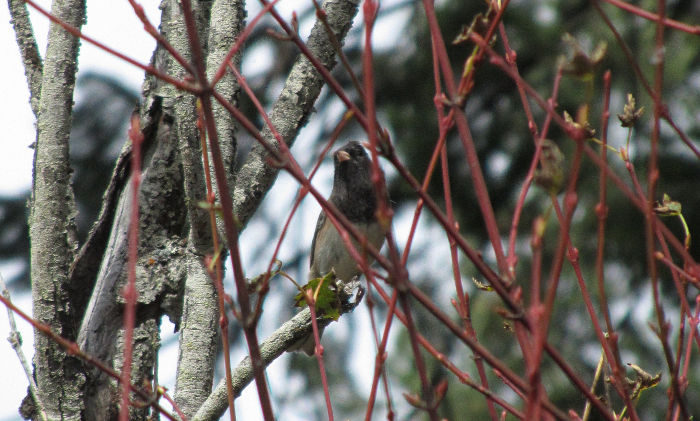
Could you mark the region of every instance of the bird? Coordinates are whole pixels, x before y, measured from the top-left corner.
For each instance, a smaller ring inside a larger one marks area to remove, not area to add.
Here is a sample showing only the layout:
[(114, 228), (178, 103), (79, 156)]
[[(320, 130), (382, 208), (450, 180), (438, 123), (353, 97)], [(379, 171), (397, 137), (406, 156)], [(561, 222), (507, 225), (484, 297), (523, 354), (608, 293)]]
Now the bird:
[[(367, 243), (372, 245), (376, 250), (380, 250), (384, 242), (385, 232), (377, 219), (377, 194), (371, 178), (371, 162), (361, 143), (357, 141), (351, 141), (333, 153), (334, 167), (334, 175), (332, 191), (328, 199), (367, 239)], [(310, 252), (310, 268), (308, 277), (310, 280), (324, 276), (332, 270), (340, 284), (347, 284), (362, 273), (357, 263), (350, 254), (338, 231), (327, 216), (324, 210), (320, 210)], [(292, 345), (292, 350), (302, 350), (309, 356), (314, 355), (315, 345), (313, 334)], [(374, 260), (358, 242), (354, 240), (352, 242), (356, 250), (367, 259), (367, 263), (371, 264)], [(380, 190), (386, 193), (386, 187)], [(384, 184), (384, 176), (380, 180)], [(388, 195), (384, 198), (388, 202)]]

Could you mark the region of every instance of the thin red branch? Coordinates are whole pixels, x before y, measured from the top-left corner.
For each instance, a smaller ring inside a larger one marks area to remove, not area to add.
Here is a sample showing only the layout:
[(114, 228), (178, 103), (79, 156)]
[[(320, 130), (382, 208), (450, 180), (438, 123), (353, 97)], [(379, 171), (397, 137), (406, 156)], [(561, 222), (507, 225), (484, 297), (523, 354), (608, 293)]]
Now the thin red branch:
[(696, 295), (695, 310), (693, 315), (689, 319), (689, 328), (690, 336), (686, 344), (685, 354), (684, 356), (682, 373), (679, 380), (684, 385), (687, 381), (692, 351), (693, 338), (695, 338), (700, 351), (700, 339), (698, 339), (698, 329), (700, 314), (700, 294)]
[[(405, 266), (401, 264), (397, 248), (391, 232), (391, 220), (393, 213), (389, 206), (387, 199), (386, 187), (379, 164), (377, 149), (379, 142), (377, 138), (377, 124), (375, 108), (374, 85), (374, 76), (372, 58), (372, 31), (379, 5), (375, 0), (364, 0), (363, 9), (363, 14), (365, 26), (365, 43), (363, 55), (364, 87), (364, 93), (367, 122), (367, 132), (369, 139), (372, 163), (372, 179), (377, 197), (377, 207), (376, 216), (380, 225), (386, 232), (387, 242), (391, 263), (389, 270), (389, 280), (398, 291), (400, 304), (406, 317), (406, 323), (416, 368), (421, 382), (422, 392), (422, 397), (426, 402), (426, 410), (431, 420), (435, 421), (439, 419), (434, 401), (433, 387), (429, 382), (424, 360), (420, 350), (417, 338), (418, 332), (414, 322), (409, 303), (406, 286), (409, 282)], [(387, 149), (387, 145), (382, 143), (382, 149)]]
[[(578, 256), (578, 250), (574, 248), (570, 238), (566, 244), (567, 252), (567, 256), (574, 271), (582, 297), (594, 329), (593, 329), (604, 352), (606, 358), (611, 368), (615, 381), (611, 382), (627, 406), (634, 420), (636, 412), (633, 403), (625, 386), (624, 368), (620, 362), (619, 353), (616, 346), (613, 347), (603, 331), (599, 320), (597, 316), (580, 267)], [(565, 218), (560, 209), (557, 202), (553, 200), (558, 218), (561, 220)], [(614, 335), (613, 331), (607, 335)]]
[[(506, 275), (508, 271), (502, 244), (492, 205), (488, 193), (484, 177), (473, 140), (471, 135), (465, 114), (460, 110), (455, 110), (454, 116), (457, 129), (465, 152), (473, 183), (476, 197), (481, 211), (487, 233), (492, 245), (500, 273)], [(435, 46), (435, 50), (439, 60), (444, 82), (451, 102), (456, 105), (459, 101), (457, 97), (458, 93), (453, 72), (450, 65), (445, 46), (435, 12), (433, 2), (429, 0), (422, 0), (432, 38)]]
[(171, 55), (190, 75), (194, 75), (194, 69), (191, 63), (184, 58), (182, 56), (165, 38), (149, 20), (142, 6), (134, 0), (128, 0), (135, 13), (144, 26), (144, 30), (156, 40), (158, 44), (171, 54)]
[[(510, 276), (514, 277), (517, 258), (515, 247), (520, 219), (529, 190), (532, 183), (537, 166), (539, 162), (543, 143), (548, 134), (548, 130), (556, 108), (556, 99), (558, 95), (562, 74), (561, 68), (559, 68), (556, 74), (553, 85), (552, 94), (548, 100), (549, 107), (547, 110), (541, 135), (536, 134), (537, 130), (534, 121), (530, 121), (529, 125), (535, 137), (535, 152), (519, 195), (518, 200), (514, 209), (509, 238), (508, 257), (507, 257)], [(512, 69), (514, 74), (518, 75), (517, 82), (518, 89), (521, 94), (521, 102), (529, 108), (529, 103), (517, 67), (512, 63)]]
[(696, 25), (688, 25), (678, 21), (669, 18), (663, 15), (659, 20), (659, 15), (645, 10), (623, 1), (619, 0), (603, 0), (605, 2), (643, 18), (651, 21), (658, 22), (660, 21), (666, 27), (679, 30), (694, 35), (700, 35), (700, 26)]
[(540, 343), (546, 338), (542, 338), (543, 329), (537, 327), (542, 323), (543, 309), (541, 301), (542, 254), (543, 246), (543, 238), (545, 222), (542, 218), (537, 218), (533, 225), (531, 239), (532, 259), (530, 280), (531, 284), (530, 293), (530, 304), (527, 315), (531, 325), (536, 327), (531, 340), (525, 337), (520, 326), (516, 328), (519, 332), (518, 338), (524, 357), (526, 370), (531, 389), (526, 399), (526, 419), (533, 420), (541, 419), (541, 407), (542, 399), (545, 393), (541, 380), (541, 365), (533, 350), (533, 345)]
[(187, 82), (176, 79), (166, 74), (161, 72), (153, 66), (143, 64), (111, 48), (91, 37), (82, 33), (81, 31), (58, 18), (40, 6), (32, 0), (22, 0), (53, 22), (59, 25), (75, 36), (114, 56), (143, 70), (147, 73), (152, 75), (174, 86), (179, 89), (191, 92), (196, 93), (197, 89)]
[(133, 351), (133, 334), (136, 316), (136, 307), (138, 295), (135, 284), (136, 272), (136, 267), (138, 255), (139, 209), (139, 193), (141, 177), (141, 146), (145, 137), (140, 129), (140, 123), (138, 115), (132, 115), (129, 132), (129, 137), (132, 143), (131, 168), (131, 203), (128, 239), (128, 252), (127, 283), (123, 290), (123, 297), (125, 301), (123, 318), (124, 338), (123, 361), (120, 384), (121, 388), (121, 403), (119, 417), (120, 421), (129, 421), (129, 389)]
[(255, 327), (255, 320), (251, 315), (250, 299), (240, 257), (238, 227), (234, 219), (232, 198), (228, 184), (213, 113), (211, 98), (213, 91), (206, 77), (204, 52), (200, 43), (192, 8), (189, 0), (182, 0), (182, 9), (195, 67), (195, 78), (197, 85), (202, 88), (198, 96), (201, 102), (213, 163), (223, 211), (224, 225), (237, 292), (237, 298), (240, 310), (241, 322), (248, 347), (263, 415), (266, 421), (272, 421), (274, 417), (270, 398)]
[[(49, 326), (39, 322), (34, 319), (17, 307), (0, 293), (0, 300), (4, 305), (30, 324), (38, 331), (45, 335), (65, 349), (68, 354), (76, 356), (111, 377), (121, 384), (121, 375), (105, 363), (81, 350), (79, 346), (75, 343), (66, 339), (52, 331)], [(155, 400), (151, 394), (141, 389), (129, 384), (130, 391), (136, 394), (144, 400), (160, 414), (173, 421), (177, 421), (179, 419), (166, 410)]]
[[(665, 105), (662, 101), (663, 95), (665, 52), (665, 24), (664, 26), (666, 4), (666, 0), (658, 0), (658, 17), (655, 38), (655, 49), (652, 60), (655, 64), (653, 93), (652, 98), (654, 102), (654, 121), (652, 133), (650, 140), (651, 148), (649, 159), (647, 179), (647, 202), (645, 208), (645, 233), (647, 262), (652, 289), (655, 312), (657, 317), (658, 329), (657, 334), (661, 342), (667, 365), (670, 373), (675, 373), (674, 368), (676, 364), (669, 341), (669, 323), (666, 319), (660, 295), (657, 262), (655, 256), (656, 249), (655, 242), (656, 225), (658, 221), (655, 217), (653, 208), (656, 197), (656, 188), (659, 176), (658, 161), (658, 152), (660, 136), (660, 126), (663, 115), (667, 114)], [(669, 406), (675, 401), (684, 419), (688, 418), (688, 414), (676, 376), (672, 374), (669, 395)], [(668, 419), (671, 415), (669, 410)]]
[[(224, 298), (226, 296), (223, 284), (222, 262), (220, 260), (220, 251), (221, 249), (216, 221), (215, 203), (216, 201), (211, 178), (211, 168), (209, 160), (203, 111), (200, 102), (197, 102), (197, 112), (198, 114), (197, 125), (200, 135), (200, 139), (202, 151), (203, 165), (207, 195), (208, 211), (212, 233), (212, 244), (214, 252), (214, 258), (209, 262), (205, 261), (206, 269), (214, 284), (217, 292), (217, 302), (219, 310), (219, 317), (221, 333), (222, 346), (225, 351), (230, 349), (228, 334), (228, 317), (225, 309)], [(227, 397), (230, 409), (230, 417), (235, 420), (234, 394), (231, 373), (231, 367), (230, 354), (228, 351), (223, 353), (227, 391)]]
[(333, 421), (334, 420), (329, 388), (323, 357), (323, 347), (320, 342), (320, 334), (317, 321), (317, 316), (315, 308), (315, 301), (311, 296), (313, 291), (309, 289), (306, 292), (307, 303), (310, 310), (313, 335), (315, 343), (314, 353), (318, 363), (322, 384), (327, 411), (329, 421)]
[[(599, 189), (599, 199), (595, 209), (598, 220), (596, 261), (595, 266), (599, 297), (601, 310), (604, 316), (607, 332), (612, 334), (614, 330), (607, 301), (607, 295), (605, 291), (605, 273), (604, 269), (605, 257), (605, 240), (606, 222), (608, 213), (607, 198), (607, 176), (605, 171), (600, 170)], [(607, 166), (608, 141), (607, 140), (610, 101), (611, 71), (607, 70), (604, 75), (603, 79), (604, 85), (604, 101), (601, 119), (601, 137), (600, 158), (603, 164)], [(619, 363), (619, 356), (616, 352), (615, 358)]]
[[(368, 400), (365, 417), (365, 421), (370, 421), (372, 418), (372, 414), (376, 397), (379, 377), (384, 372), (384, 364), (387, 358), (386, 351), (386, 347), (390, 330), (392, 325), (394, 314), (398, 314), (396, 309), (396, 305), (398, 297), (398, 293), (396, 289), (393, 291), (390, 301), (387, 297), (383, 290), (378, 283), (371, 283), (368, 278), (368, 292), (372, 285), (376, 285), (378, 293), (389, 303), (389, 307), (382, 337), (378, 344), (378, 349), (375, 358), (375, 363), (372, 386)], [(389, 411), (391, 414), (391, 398), (388, 392), (388, 387), (386, 387), (387, 399), (389, 403)], [(368, 294), (367, 301), (371, 300), (370, 294)]]
[[(453, 114), (458, 111), (454, 107), (450, 109), (449, 118), (445, 118), (445, 104), (442, 100), (444, 96), (440, 74), (440, 66), (435, 44), (436, 40), (431, 40), (433, 71), (435, 90), (434, 102), (438, 119), (439, 137), (435, 151), (440, 153), (441, 169), (442, 180), (447, 220), (458, 232), (459, 226), (455, 219), (453, 208), (452, 195), (450, 184), (448, 156), (445, 142), (448, 132), (453, 125)], [(472, 325), (469, 303), (470, 297), (463, 289), (457, 246), (448, 236), (453, 276), (457, 298), (455, 307), (462, 320), (466, 333), (477, 340), (476, 333)], [(483, 388), (489, 389), (489, 385), (482, 359), (474, 353), (474, 361)], [(498, 416), (493, 401), (486, 396), (487, 407), (491, 420), (498, 421)], [(432, 169), (435, 165), (432, 159), (423, 186), (423, 190), (427, 190), (427, 182), (432, 174)], [(422, 201), (416, 208), (416, 217), (422, 207)], [(407, 256), (408, 245), (403, 254)], [(418, 218), (414, 218), (414, 229)]]

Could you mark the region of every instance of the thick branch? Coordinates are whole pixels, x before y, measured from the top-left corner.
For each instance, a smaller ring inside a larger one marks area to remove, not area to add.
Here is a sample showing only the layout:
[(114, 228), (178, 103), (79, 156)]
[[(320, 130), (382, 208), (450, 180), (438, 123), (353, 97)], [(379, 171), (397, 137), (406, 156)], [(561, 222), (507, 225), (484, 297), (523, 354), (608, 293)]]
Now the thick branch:
[[(244, 27), (246, 14), (242, 0), (219, 0), (212, 3), (211, 16), (207, 46), (208, 52), (206, 67), (207, 78), (211, 80), (221, 65), (229, 50), (239, 36)], [(235, 186), (235, 175), (234, 170), (237, 146), (234, 134), (236, 127), (234, 119), (228, 111), (218, 103), (214, 102), (213, 109), (220, 146), (224, 160), (224, 164), (227, 170), (227, 182), (229, 186)], [(214, 88), (232, 104), (237, 105), (240, 87), (232, 73), (228, 70)], [(239, 52), (233, 59), (233, 63), (238, 69), (240, 66), (241, 56)], [(218, 197), (218, 192), (212, 170), (212, 181), (215, 186), (215, 191)]]
[(219, 339), (218, 311), (216, 293), (213, 283), (204, 266), (202, 256), (191, 255), (187, 262), (187, 277), (185, 283), (183, 314), (180, 327), (179, 342), (179, 349), (174, 397), (177, 404), (185, 415), (191, 417), (208, 397), (211, 392)]
[[(291, 147), (297, 134), (306, 122), (324, 83), (323, 78), (305, 56), (301, 55), (295, 63), (281, 93), (270, 114), (271, 122), (287, 144)], [(269, 165), (268, 159), (270, 156), (262, 145), (255, 143), (238, 175), (238, 179), (233, 194), (235, 213), (241, 223), (246, 224), (261, 202), (265, 195), (276, 179), (279, 169)], [(339, 42), (343, 42), (358, 8), (358, 0), (326, 0), (322, 7), (327, 15), (326, 19)], [(334, 47), (328, 38), (324, 24), (317, 19), (307, 42), (309, 49), (327, 69), (332, 69), (336, 63)], [(268, 143), (277, 146), (277, 142), (267, 126), (261, 133)]]
[[(266, 367), (293, 345), (309, 336), (312, 332), (311, 316), (309, 308), (305, 308), (270, 335), (260, 346), (260, 352), (263, 365)], [(197, 412), (191, 421), (199, 421), (218, 420), (228, 407), (226, 381), (222, 380)], [(247, 355), (232, 372), (233, 385), (234, 393), (238, 396), (241, 392), (254, 378), (250, 359)], [(363, 292), (359, 292), (354, 301), (346, 300), (340, 314), (351, 312), (360, 302)], [(331, 321), (327, 319), (317, 319), (319, 328), (326, 327)], [(349, 285), (344, 293), (351, 294), (353, 287)]]
[[(202, 149), (198, 138), (180, 137), (190, 229), (189, 240), (190, 248), (194, 253), (187, 262), (188, 266), (179, 349), (175, 395), (175, 400), (185, 415), (192, 416), (211, 392), (216, 359), (216, 346), (219, 339), (219, 329), (217, 323), (219, 316), (214, 285), (204, 267), (203, 255), (213, 253), (211, 227), (208, 212), (200, 207), (199, 203), (206, 201), (206, 188), (203, 180), (205, 170), (202, 164)], [(211, 7), (208, 46), (207, 69), (208, 78), (215, 73), (243, 27), (245, 16), (243, 5), (239, 0), (216, 0)], [(214, 108), (215, 120), (228, 173), (228, 184), (233, 186), (234, 180), (233, 166), (236, 152), (233, 117), (217, 103)], [(234, 104), (240, 88), (231, 74), (228, 73), (215, 88)], [(236, 66), (240, 61), (240, 55), (235, 55)], [(183, 49), (189, 54), (189, 48)]]
[[(68, 291), (68, 273), (72, 258), (77, 248), (74, 223), (75, 207), (73, 193), (70, 185), (69, 142), (73, 97), (79, 40), (55, 24), (50, 25), (46, 58), (43, 70), (37, 124), (37, 139), (35, 149), (31, 214), (29, 218), (31, 246), (31, 271), (34, 319), (50, 326), (54, 332), (68, 339), (75, 339), (75, 320)], [(40, 398), (50, 419), (79, 419), (82, 411), (82, 389), (85, 379), (81, 362), (67, 355), (58, 344), (36, 332), (34, 361), (36, 378)], [(52, 6), (52, 14), (79, 29), (83, 23), (85, 14), (85, 3), (81, 0), (56, 0)], [(38, 89), (38, 83), (31, 87)]]
[[(184, 258), (181, 241), (177, 236), (183, 230), (185, 215), (179, 210), (183, 208), (182, 177), (178, 161), (177, 144), (173, 138), (171, 127), (172, 116), (163, 114), (153, 139), (146, 139), (144, 146), (144, 161), (139, 203), (140, 224), (139, 259), (136, 273), (139, 296), (135, 336), (144, 338), (143, 344), (157, 348), (157, 331), (153, 330), (160, 322), (163, 313), (173, 314), (176, 322), (180, 312), (178, 296), (181, 291), (185, 270), (181, 263)], [(103, 361), (111, 362), (119, 353), (122, 305), (119, 295), (126, 276), (127, 230), (130, 214), (131, 183), (127, 183), (117, 202), (112, 227), (94, 289), (81, 326), (78, 343), (84, 351)], [(89, 372), (86, 402), (86, 420), (107, 420), (117, 389), (108, 376), (95, 369)], [(142, 352), (137, 349), (134, 356), (142, 359), (134, 361), (132, 379), (137, 379), (137, 385), (153, 375), (154, 356), (146, 350)], [(140, 419), (143, 413), (131, 419)]]
[(14, 29), (17, 43), (22, 57), (27, 81), (30, 93), (30, 104), (35, 117), (38, 117), (39, 109), (39, 104), (43, 66), (29, 16), (26, 4), (23, 0), (8, 0), (8, 6), (11, 17), (11, 22)]

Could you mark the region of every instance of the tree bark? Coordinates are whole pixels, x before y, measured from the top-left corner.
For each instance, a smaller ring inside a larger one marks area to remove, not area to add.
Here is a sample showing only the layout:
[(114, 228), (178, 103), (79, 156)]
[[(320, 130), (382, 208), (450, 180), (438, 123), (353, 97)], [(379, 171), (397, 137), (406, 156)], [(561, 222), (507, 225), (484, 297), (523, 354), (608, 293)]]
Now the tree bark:
[[(36, 320), (49, 326), (55, 332), (69, 339), (76, 339), (76, 317), (69, 292), (68, 275), (70, 265), (77, 248), (74, 220), (75, 206), (70, 180), (69, 147), (71, 116), (79, 47), (79, 40), (53, 22), (50, 26), (45, 61), (42, 71), (34, 162), (34, 174), (30, 217), (31, 265), (33, 316)], [(83, 409), (83, 388), (85, 381), (82, 363), (77, 358), (70, 356), (57, 344), (35, 330), (35, 348), (34, 365), (39, 397), (50, 419), (79, 420)], [(80, 29), (85, 18), (85, 2), (80, 0), (56, 0), (52, 6), (52, 14)], [(30, 77), (30, 85), (35, 99), (37, 86), (34, 77)]]
[[(26, 9), (10, 0), (18, 41), (22, 50), (33, 103), (38, 103), (38, 124), (30, 230), (32, 245), (32, 274), (35, 318), (68, 339), (76, 341), (82, 350), (120, 371), (123, 357), (122, 301), (121, 291), (126, 280), (129, 210), (131, 206), (130, 143), (124, 147), (103, 200), (103, 208), (86, 242), (78, 249), (74, 226), (75, 206), (71, 188), (68, 144), (79, 39), (52, 23), (46, 57), (43, 65), (27, 33)], [(160, 346), (159, 329), (161, 316), (168, 315), (181, 330), (175, 399), (188, 416), (195, 414), (205, 401), (212, 402), (211, 392), (219, 330), (215, 291), (203, 262), (205, 256), (214, 252), (207, 212), (198, 205), (207, 198), (194, 97), (148, 75), (142, 88), (141, 127), (144, 134), (142, 181), (139, 194), (139, 257), (136, 276), (138, 295), (131, 383), (140, 386), (152, 380)], [(51, 419), (111, 420), (118, 414), (117, 382), (93, 367), (85, 367), (78, 359), (68, 356), (57, 344), (36, 333), (35, 372), (41, 399)], [(238, 220), (246, 224), (277, 177), (278, 169), (268, 164), (266, 151), (259, 145), (255, 145), (239, 173), (233, 172), (236, 152), (235, 120), (218, 104), (213, 108)], [(308, 119), (324, 81), (306, 57), (299, 56), (270, 115), (273, 124), (289, 146)], [(207, 42), (207, 74), (211, 79), (244, 26), (245, 11), (240, 0), (218, 0), (214, 2), (193, 2), (200, 37)], [(162, 0), (161, 32), (186, 61), (192, 59), (179, 1)], [(335, 39), (343, 40), (357, 11), (358, 0), (326, 0), (322, 6)], [(312, 52), (328, 70), (335, 65), (335, 51), (322, 23), (317, 21), (307, 42)], [(84, 19), (85, 2), (59, 0), (54, 3), (52, 13), (70, 25), (80, 28)], [(159, 44), (151, 61), (156, 69), (183, 80), (188, 74)], [(215, 88), (235, 106), (239, 85), (229, 70)], [(293, 320), (302, 319), (301, 333), (284, 333), (290, 343), (309, 333), (309, 314), (303, 313)], [(278, 356), (288, 345), (275, 339), (272, 354), (266, 341), (265, 365)], [(149, 409), (131, 407), (130, 419), (146, 419)], [(277, 144), (270, 129), (265, 127), (262, 134), (268, 143)], [(236, 379), (241, 389), (250, 381), (250, 376)], [(239, 54), (232, 59), (236, 68), (240, 66)]]
[[(185, 415), (192, 416), (210, 394), (213, 381), (217, 346), (220, 338), (218, 321), (220, 317), (215, 287), (204, 265), (204, 256), (213, 254), (212, 229), (208, 212), (199, 205), (207, 199), (200, 137), (180, 137), (190, 229), (188, 238), (190, 257), (186, 263), (189, 269), (185, 283), (185, 299), (181, 326), (175, 391), (174, 396), (176, 402)], [(208, 36), (207, 75), (211, 80), (238, 37), (244, 25), (245, 13), (242, 2), (234, 0), (218, 0), (212, 3)], [(230, 187), (235, 181), (234, 166), (237, 143), (234, 136), (235, 122), (229, 113), (218, 102), (213, 108), (222, 151), (229, 176), (227, 181)], [(236, 103), (239, 87), (232, 73), (228, 71), (215, 88), (232, 103)], [(240, 54), (236, 54), (233, 60), (236, 66), (240, 66)], [(214, 182), (214, 191), (219, 195)], [(216, 179), (212, 174), (212, 183)]]

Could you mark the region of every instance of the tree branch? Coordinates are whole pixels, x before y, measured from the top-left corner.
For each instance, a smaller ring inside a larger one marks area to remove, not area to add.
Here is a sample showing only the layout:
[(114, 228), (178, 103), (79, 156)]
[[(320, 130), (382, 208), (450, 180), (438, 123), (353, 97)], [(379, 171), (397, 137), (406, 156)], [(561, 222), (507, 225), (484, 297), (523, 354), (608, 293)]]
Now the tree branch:
[[(304, 55), (300, 55), (292, 68), (284, 87), (270, 114), (272, 123), (287, 144), (291, 147), (300, 129), (305, 125), (324, 83), (324, 79)], [(235, 214), (244, 226), (253, 214), (276, 179), (279, 169), (268, 164), (270, 155), (262, 145), (256, 143), (253, 147), (238, 174), (237, 182), (233, 194)], [(326, 0), (322, 6), (328, 23), (338, 41), (342, 43), (350, 28), (352, 21), (358, 10), (358, 0)], [(332, 69), (336, 64), (334, 44), (329, 40), (324, 23), (317, 19), (307, 42), (309, 49), (327, 69)], [(278, 147), (277, 142), (269, 128), (265, 127), (262, 132), (264, 139), (274, 147)]]
[[(31, 248), (31, 266), (33, 317), (41, 323), (47, 324), (56, 333), (71, 340), (75, 338), (75, 317), (69, 292), (68, 277), (69, 268), (77, 248), (74, 219), (76, 208), (70, 181), (69, 142), (79, 40), (53, 22), (49, 30), (46, 58), (42, 74), (40, 98), (32, 91), (33, 97), (39, 98), (39, 111), (37, 121), (37, 139), (35, 148), (32, 199), (29, 219)], [(79, 419), (82, 411), (83, 399), (82, 387), (85, 381), (82, 363), (76, 358), (68, 356), (57, 343), (35, 331), (35, 375), (40, 398), (50, 419)], [(85, 4), (83, 0), (55, 0), (51, 12), (59, 19), (77, 28), (82, 26), (85, 15)], [(39, 88), (33, 75), (29, 85), (34, 91)], [(34, 76), (38, 68), (34, 65), (32, 71)]]
[[(207, 191), (204, 179), (206, 170), (203, 165), (200, 133), (196, 126), (197, 115), (194, 96), (183, 96), (170, 86), (163, 86), (161, 92), (171, 98), (167, 101), (173, 104), (176, 130), (181, 152), (187, 213), (190, 222), (188, 240), (189, 249), (187, 259), (181, 263), (188, 267), (185, 283), (185, 298), (180, 332), (179, 351), (174, 399), (185, 415), (191, 416), (211, 392), (219, 333), (217, 323), (219, 315), (214, 287), (203, 263), (204, 256), (213, 254), (212, 231), (208, 213), (199, 203), (207, 201)], [(243, 25), (244, 13), (241, 4), (227, 0), (219, 0), (211, 4), (207, 2), (193, 3), (202, 36), (208, 33), (209, 62), (217, 67)], [(163, 31), (166, 38), (187, 60), (191, 60), (191, 49), (182, 16), (176, 8), (163, 11)], [(230, 163), (229, 182), (233, 181), (233, 165), (235, 154), (235, 143), (230, 115), (217, 114), (216, 122), (224, 136), (226, 162)], [(229, 76), (219, 87), (229, 99), (234, 99), (237, 89)], [(177, 64), (171, 71), (174, 77), (182, 78), (186, 76), (184, 69)]]
[(43, 65), (38, 49), (37, 43), (33, 31), (26, 4), (23, 0), (8, 0), (8, 6), (11, 17), (11, 22), (14, 28), (16, 39), (22, 58), (26, 77), (30, 94), (30, 104), (35, 117), (38, 117)]
[[(139, 337), (152, 348), (158, 346), (158, 325), (163, 314), (168, 312), (177, 324), (180, 311), (181, 293), (185, 270), (181, 264), (185, 254), (179, 235), (183, 230), (185, 219), (184, 212), (177, 211), (184, 207), (181, 169), (178, 164), (178, 151), (172, 128), (172, 116), (164, 112), (155, 135), (144, 143), (144, 169), (140, 192), (139, 208), (140, 220), (139, 261), (137, 267), (137, 288), (139, 292), (135, 338)], [(80, 348), (102, 361), (112, 361), (119, 352), (122, 303), (118, 294), (125, 280), (127, 244), (126, 226), (129, 222), (131, 185), (127, 184), (116, 204), (115, 214), (105, 253), (100, 265), (96, 283), (81, 326), (78, 341)], [(97, 420), (106, 419), (117, 391), (109, 376), (93, 368), (89, 373), (88, 394), (85, 401), (86, 419)], [(155, 355), (136, 349), (133, 357), (143, 359), (134, 363), (132, 380), (137, 379), (136, 384), (152, 376)]]
[[(27, 378), (29, 385), (29, 393), (34, 402), (35, 412), (38, 419), (42, 421), (47, 421), (47, 416), (42, 403), (39, 397), (39, 392), (30, 367), (22, 348), (22, 336), (17, 328), (14, 313), (11, 308), (7, 307), (8, 319), (10, 326), (10, 334), (8, 339), (16, 353)], [(2, 274), (0, 274), (0, 293), (7, 301), (11, 301), (10, 293), (4, 281)]]
[(187, 277), (185, 283), (184, 304), (179, 336), (179, 348), (174, 396), (175, 401), (185, 415), (191, 417), (208, 397), (211, 392), (219, 339), (218, 312), (216, 293), (211, 278), (205, 270), (202, 256), (191, 255), (187, 262)]
[[(187, 148), (182, 148), (182, 154), (190, 227), (189, 242), (194, 254), (187, 264), (189, 269), (185, 287), (185, 298), (180, 339), (178, 367), (174, 400), (187, 416), (192, 416), (211, 392), (216, 358), (216, 346), (219, 339), (217, 296), (212, 280), (204, 267), (203, 256), (213, 254), (212, 231), (218, 227), (211, 225), (208, 212), (198, 204), (206, 200), (207, 189), (202, 178), (212, 168), (204, 168), (202, 164), (202, 148), (198, 139), (192, 139)], [(245, 21), (244, 5), (239, 0), (217, 0), (211, 6), (208, 34), (207, 77), (212, 78), (243, 28)], [(235, 179), (233, 170), (237, 146), (234, 135), (235, 125), (232, 116), (220, 104), (214, 104), (214, 115), (227, 174), (227, 185), (234, 185)], [(234, 77), (228, 71), (215, 88), (234, 104), (240, 89)], [(219, 196), (214, 177), (211, 177), (214, 192)], [(240, 54), (236, 54), (233, 60), (237, 66), (240, 62)], [(200, 136), (203, 144), (206, 140), (203, 132)], [(185, 51), (189, 54), (190, 49), (186, 47)]]
[[(260, 344), (260, 353), (263, 364), (265, 368), (297, 342), (307, 338), (312, 332), (311, 314), (309, 308), (307, 307), (285, 323)], [(191, 421), (199, 421), (218, 420), (228, 407), (226, 382), (222, 380), (193, 417)], [(233, 388), (235, 393), (238, 397), (241, 392), (254, 378), (251, 362), (248, 355), (232, 370)], [(347, 296), (343, 301), (343, 305), (340, 311), (341, 315), (353, 311), (361, 300), (364, 291), (360, 288), (352, 301)], [(319, 318), (317, 322), (319, 329), (329, 325), (332, 320)], [(344, 294), (351, 295), (353, 290), (358, 284), (351, 284), (346, 285)]]
[[(229, 50), (234, 44), (244, 27), (246, 14), (242, 0), (218, 0), (212, 4), (211, 17), (207, 47), (208, 51), (206, 63), (206, 73), (209, 80), (213, 78), (227, 55)], [(227, 182), (229, 186), (235, 186), (235, 173), (234, 169), (237, 150), (237, 144), (234, 134), (236, 127), (235, 120), (225, 108), (216, 102), (213, 102), (213, 109), (218, 136), (227, 174)], [(237, 105), (240, 87), (232, 73), (228, 70), (215, 86), (216, 91), (233, 104)], [(240, 51), (234, 55), (232, 62), (236, 67), (240, 67), (241, 57)], [(219, 195), (215, 177), (211, 171), (215, 194)]]

